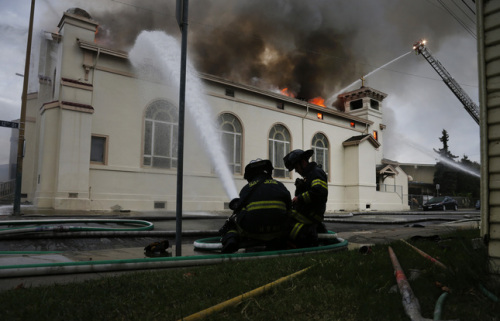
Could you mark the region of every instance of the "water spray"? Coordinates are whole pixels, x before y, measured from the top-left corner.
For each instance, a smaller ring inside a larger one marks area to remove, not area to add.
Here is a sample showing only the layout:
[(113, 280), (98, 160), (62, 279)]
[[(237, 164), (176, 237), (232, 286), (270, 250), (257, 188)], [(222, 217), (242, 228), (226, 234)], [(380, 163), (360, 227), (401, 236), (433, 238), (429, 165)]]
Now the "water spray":
[(344, 92), (349, 88), (353, 86), (361, 81), (361, 79), (365, 79), (373, 74), (379, 70), (384, 68), (389, 65), (402, 58), (411, 53), (413, 51), (410, 51), (402, 55), (379, 67), (360, 78), (355, 81), (334, 94), (329, 98), (328, 99), (326, 105), (329, 106), (337, 99), (338, 95), (342, 94)]
[(368, 77), (379, 70), (382, 69), (396, 61), (404, 57), (412, 52), (413, 51), (410, 51), (402, 55), (397, 58), (396, 58), (380, 67), (374, 70), (363, 77), (363, 78), (367, 78)]
[[(202, 83), (189, 59), (187, 63), (186, 82), (186, 110), (190, 113), (202, 140), (202, 145), (205, 146), (205, 150), (212, 161), (215, 171), (220, 178), (227, 195), (231, 199), (238, 197), (238, 194), (234, 180), (224, 155), (224, 151), (214, 121), (213, 113), (211, 111), (211, 107), (203, 96), (204, 88)], [(180, 78), (180, 51), (178, 41), (174, 38), (161, 31), (142, 31), (136, 39), (135, 45), (129, 53), (130, 60), (133, 65), (137, 67), (146, 60), (151, 60), (158, 64), (158, 70), (166, 80), (176, 80)], [(171, 81), (176, 88), (180, 85), (175, 81)]]
[(443, 163), (454, 168), (476, 177), (480, 178), (480, 173), (466, 167), (461, 164), (440, 155), (435, 152), (428, 149), (418, 144), (410, 139), (402, 135), (398, 135), (395, 137), (399, 140), (404, 141), (404, 143), (426, 155), (431, 157), (438, 161)]

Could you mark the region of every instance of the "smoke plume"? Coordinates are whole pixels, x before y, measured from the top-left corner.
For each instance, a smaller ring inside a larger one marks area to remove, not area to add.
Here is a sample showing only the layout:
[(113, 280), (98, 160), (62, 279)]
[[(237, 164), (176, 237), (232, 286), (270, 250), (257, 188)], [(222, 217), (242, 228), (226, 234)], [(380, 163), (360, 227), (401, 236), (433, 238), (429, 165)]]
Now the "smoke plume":
[[(297, 94), (297, 98), (310, 99), (319, 96), (326, 97), (401, 54), (410, 51), (412, 43), (423, 37), (431, 37), (437, 32), (451, 35), (457, 30), (456, 26), (448, 26), (442, 22), (443, 10), (425, 2), (410, 0), (387, 0), (383, 1), (361, 0), (350, 1), (318, 0), (311, 1), (295, 0), (211, 0), (195, 1), (191, 0), (189, 4), (188, 54), (199, 72), (219, 76), (232, 81), (260, 86), (266, 89), (277, 88), (288, 88)], [(142, 30), (162, 30), (175, 37), (181, 37), (175, 17), (175, 1), (137, 0), (128, 0), (103, 7), (102, 1), (80, 1), (81, 8), (89, 12), (95, 21), (100, 23), (98, 40), (101, 44), (118, 49), (128, 50), (132, 47), (137, 36)], [(432, 48), (437, 49), (438, 43)]]

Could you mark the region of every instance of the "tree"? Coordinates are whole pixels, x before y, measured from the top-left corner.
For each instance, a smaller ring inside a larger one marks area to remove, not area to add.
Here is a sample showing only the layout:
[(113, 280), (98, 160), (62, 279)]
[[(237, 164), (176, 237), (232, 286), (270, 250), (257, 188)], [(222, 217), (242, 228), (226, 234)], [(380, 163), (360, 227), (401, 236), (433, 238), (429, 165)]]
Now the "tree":
[(435, 152), (438, 153), (441, 159), (446, 159), (454, 161), (455, 158), (459, 157), (452, 154), (451, 153), (448, 147), (449, 135), (445, 129), (442, 130), (442, 135), (439, 139), (443, 144), (443, 148), (442, 148), (438, 150), (434, 149)]

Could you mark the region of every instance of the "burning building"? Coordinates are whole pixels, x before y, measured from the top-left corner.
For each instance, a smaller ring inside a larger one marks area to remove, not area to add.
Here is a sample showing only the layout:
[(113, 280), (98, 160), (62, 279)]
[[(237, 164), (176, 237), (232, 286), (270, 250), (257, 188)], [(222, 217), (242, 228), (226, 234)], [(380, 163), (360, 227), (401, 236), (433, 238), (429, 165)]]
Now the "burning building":
[[(171, 84), (178, 80), (162, 73), (153, 58), (143, 59), (140, 69), (132, 63), (128, 52), (100, 45), (95, 42), (98, 23), (84, 10), (68, 10), (60, 20), (57, 33), (47, 33), (41, 48), (39, 71), (39, 92), (30, 96), (27, 113), (26, 136), (26, 151), (23, 168), (22, 196), (37, 207), (70, 210), (172, 210), (176, 208), (178, 105), (178, 90)], [(329, 178), (327, 211), (407, 210), (408, 177), (397, 162), (384, 159), (383, 151), (384, 125), (382, 121), (384, 93), (365, 86), (338, 96), (343, 110), (325, 106), (322, 99), (311, 101), (297, 99), (290, 95), (228, 80), (222, 77), (199, 73), (202, 85), (201, 100), (209, 104), (218, 137), (222, 143), (225, 164), (238, 191), (244, 184), (243, 171), (246, 163), (255, 158), (269, 158), (274, 166), (274, 177), (281, 181), (293, 192), (297, 174), (288, 172), (283, 163), (284, 154), (294, 149), (315, 149), (313, 160), (322, 165)], [(201, 139), (197, 117), (204, 117), (194, 113), (187, 116), (185, 122), (183, 208), (188, 211), (214, 211), (226, 209), (231, 196), (218, 174), (217, 163), (204, 151), (213, 147)]]

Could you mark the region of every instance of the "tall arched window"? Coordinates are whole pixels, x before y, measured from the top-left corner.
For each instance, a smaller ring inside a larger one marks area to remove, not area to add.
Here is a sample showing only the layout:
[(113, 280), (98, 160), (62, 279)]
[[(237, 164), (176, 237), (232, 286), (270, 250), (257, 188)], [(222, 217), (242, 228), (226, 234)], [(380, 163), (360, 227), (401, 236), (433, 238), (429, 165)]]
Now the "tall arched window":
[(324, 171), (328, 174), (329, 164), (329, 145), (326, 136), (320, 133), (316, 133), (312, 140), (312, 148), (314, 151), (313, 157), (313, 161), (321, 165)]
[(228, 113), (224, 113), (219, 116), (217, 120), (218, 129), (220, 134), (220, 137), (227, 161), (228, 165), (234, 174), (241, 174), (242, 170), (241, 162), (242, 148), (242, 127), (240, 121), (233, 115)]
[(274, 169), (274, 177), (288, 177), (289, 173), (284, 164), (283, 157), (290, 152), (290, 135), (288, 130), (283, 125), (277, 124), (270, 130), (269, 137), (269, 160), (273, 163)]
[(158, 168), (177, 168), (177, 162), (178, 123), (177, 108), (170, 102), (163, 100), (158, 100), (151, 103), (147, 108), (145, 114), (144, 139), (143, 165)]

